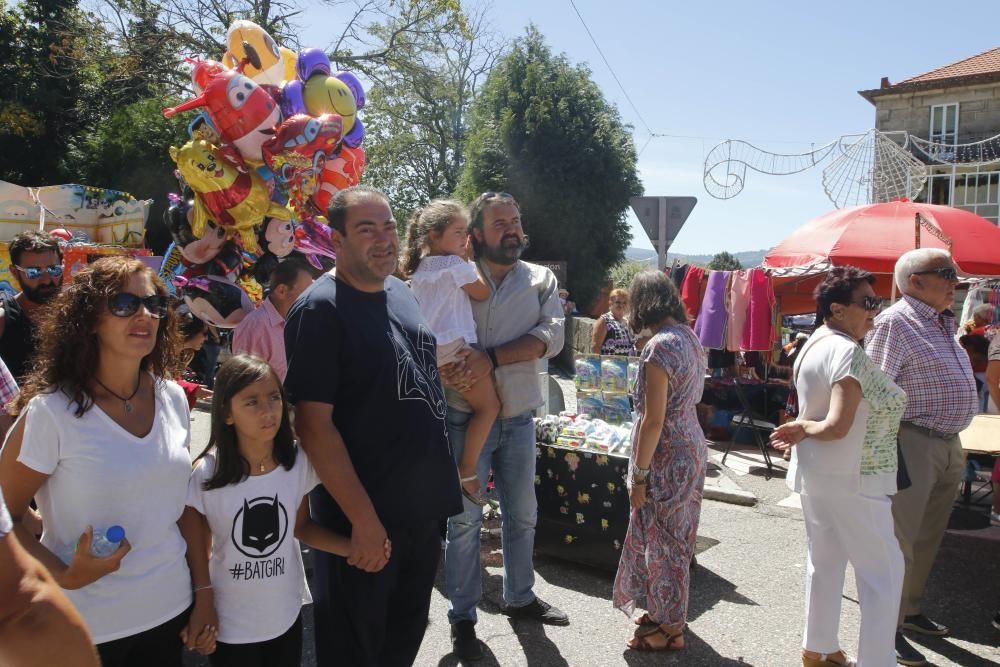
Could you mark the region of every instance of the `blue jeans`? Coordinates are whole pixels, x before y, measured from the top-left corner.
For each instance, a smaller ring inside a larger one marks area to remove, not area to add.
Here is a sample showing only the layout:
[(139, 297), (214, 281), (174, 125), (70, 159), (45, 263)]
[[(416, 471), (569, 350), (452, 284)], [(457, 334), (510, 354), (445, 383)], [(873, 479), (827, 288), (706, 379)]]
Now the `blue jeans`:
[[(529, 604), (536, 598), (532, 590), (534, 584), (533, 553), (537, 506), (534, 484), (536, 457), (535, 435), (532, 414), (527, 412), (514, 417), (496, 420), (483, 448), (477, 467), (477, 473), (483, 492), (492, 468), (501, 510), (504, 603), (511, 608)], [(483, 515), (482, 509), (463, 497), (463, 512), (449, 519), (445, 557), (445, 581), (449, 604), (448, 620), (452, 624), (462, 620), (477, 621), (476, 608), (482, 594), (480, 555), (480, 533)], [(447, 422), (452, 449), (457, 462), (462, 457), (469, 414), (448, 409)]]

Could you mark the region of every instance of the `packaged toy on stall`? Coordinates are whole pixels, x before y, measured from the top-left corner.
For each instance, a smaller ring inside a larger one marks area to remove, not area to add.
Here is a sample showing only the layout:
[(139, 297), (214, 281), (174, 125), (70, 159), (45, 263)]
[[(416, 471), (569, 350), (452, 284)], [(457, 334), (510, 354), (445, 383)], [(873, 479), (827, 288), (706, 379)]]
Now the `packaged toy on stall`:
[(639, 357), (628, 357), (627, 370), (627, 392), (633, 395), (638, 378), (641, 361)]
[(629, 397), (626, 393), (612, 392), (603, 392), (602, 398), (603, 404), (603, 418), (608, 422), (612, 424), (621, 424), (631, 420), (631, 406)]
[(588, 435), (585, 442), (585, 447), (599, 451), (606, 454), (617, 439), (615, 427), (602, 420), (594, 420), (594, 427)]
[(603, 401), (600, 391), (577, 391), (577, 406), (578, 416), (576, 422), (579, 422), (586, 417), (593, 418), (601, 418), (603, 414)]
[(628, 358), (624, 356), (601, 356), (601, 387), (604, 392), (625, 392), (627, 388), (627, 380)]
[[(575, 379), (577, 390), (599, 390), (601, 387), (601, 359), (600, 355), (590, 354), (578, 354), (575, 361)], [(582, 413), (586, 411), (578, 409), (578, 413)]]

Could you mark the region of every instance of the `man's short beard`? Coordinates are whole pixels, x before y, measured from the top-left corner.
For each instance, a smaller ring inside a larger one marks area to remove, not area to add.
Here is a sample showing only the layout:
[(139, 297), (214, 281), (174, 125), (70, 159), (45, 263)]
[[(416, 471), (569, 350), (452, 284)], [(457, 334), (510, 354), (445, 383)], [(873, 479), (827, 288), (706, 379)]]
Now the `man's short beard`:
[(41, 306), (47, 304), (57, 297), (61, 290), (61, 285), (46, 285), (33, 288), (22, 286), (22, 291), (25, 297), (30, 301)]
[(526, 236), (517, 246), (508, 248), (503, 245), (503, 240), (498, 246), (491, 246), (487, 244), (480, 244), (478, 250), (478, 256), (496, 264), (503, 265), (513, 265), (519, 260), (524, 251), (528, 246), (528, 240)]

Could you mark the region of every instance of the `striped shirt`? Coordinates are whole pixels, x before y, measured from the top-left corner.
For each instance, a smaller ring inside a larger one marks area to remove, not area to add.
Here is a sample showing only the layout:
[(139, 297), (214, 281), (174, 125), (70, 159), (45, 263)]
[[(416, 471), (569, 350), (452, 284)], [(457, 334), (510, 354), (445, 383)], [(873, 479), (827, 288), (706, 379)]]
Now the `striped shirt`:
[(957, 433), (968, 427), (978, 410), (976, 387), (969, 358), (954, 338), (955, 325), (950, 310), (940, 315), (933, 307), (905, 294), (902, 299), (875, 317), (875, 329), (867, 337), (866, 348), (869, 355), (895, 383), (907, 393), (908, 403), (902, 420), (945, 433)]
[(0, 359), (0, 415), (5, 411), (5, 406), (16, 398), (19, 392), (19, 388), (14, 378), (6, 365), (2, 359)]

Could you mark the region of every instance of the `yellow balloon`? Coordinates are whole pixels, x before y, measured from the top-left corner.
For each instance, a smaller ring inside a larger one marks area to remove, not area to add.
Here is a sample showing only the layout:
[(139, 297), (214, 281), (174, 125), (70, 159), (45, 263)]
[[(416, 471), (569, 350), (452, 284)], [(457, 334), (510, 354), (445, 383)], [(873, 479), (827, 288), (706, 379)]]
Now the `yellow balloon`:
[(185, 181), (196, 194), (191, 223), (194, 235), (201, 238), (208, 220), (213, 220), (230, 234), (238, 234), (244, 248), (252, 253), (258, 250), (256, 227), (267, 217), (289, 220), (292, 211), (271, 201), (269, 192), (263, 180), (256, 172), (243, 165), (234, 151), (229, 153), (203, 140), (192, 140), (180, 148), (170, 147), (170, 154)]
[(279, 86), (283, 81), (294, 79), (294, 58), (291, 63), (291, 76), (288, 75), (289, 66), (285, 52), (292, 53), (287, 49), (278, 46), (274, 39), (258, 24), (247, 20), (237, 20), (230, 25), (227, 35), (228, 50), (225, 55), (223, 61), (229, 68), (235, 68), (247, 55), (244, 43), (253, 48), (260, 60), (260, 69), (248, 63), (243, 73), (257, 83)]
[(353, 128), (357, 111), (356, 101), (353, 93), (346, 83), (334, 77), (320, 74), (310, 77), (304, 86), (303, 98), (307, 112), (314, 117), (329, 113), (339, 114), (343, 120), (343, 131), (345, 135)]

